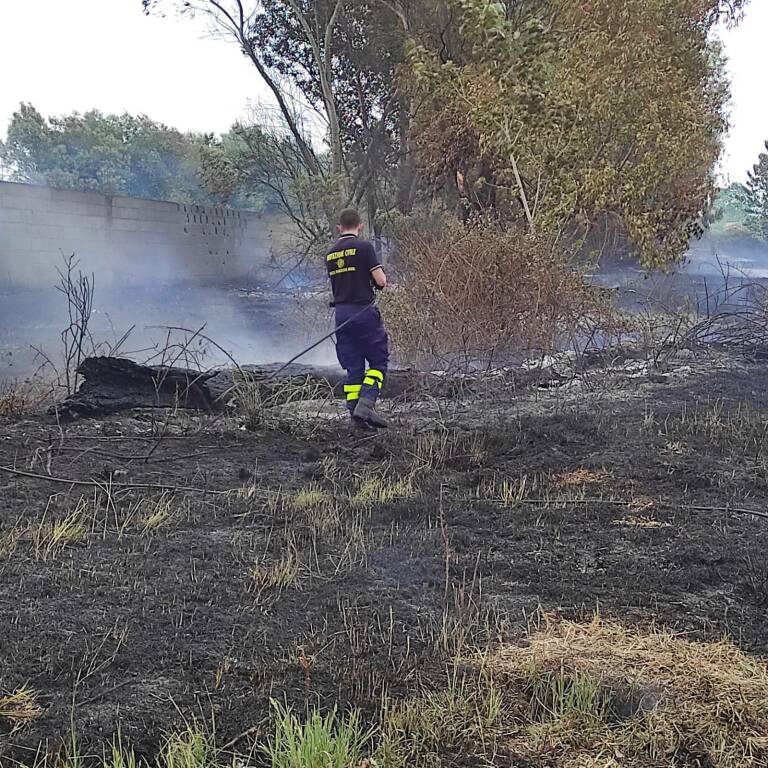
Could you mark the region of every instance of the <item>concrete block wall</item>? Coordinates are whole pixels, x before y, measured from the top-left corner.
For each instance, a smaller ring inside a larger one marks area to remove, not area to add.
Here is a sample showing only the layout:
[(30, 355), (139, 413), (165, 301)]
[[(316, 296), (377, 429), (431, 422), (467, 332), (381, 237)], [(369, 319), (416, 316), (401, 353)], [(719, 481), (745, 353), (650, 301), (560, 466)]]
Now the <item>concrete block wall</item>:
[(285, 225), (281, 217), (258, 214), (221, 207), (208, 207), (101, 195), (0, 181), (0, 287), (15, 289), (33, 289), (51, 286), (56, 280), (56, 267), (62, 264), (62, 255), (75, 254), (84, 272), (94, 272), (100, 285), (115, 287), (122, 285), (193, 280), (204, 283), (248, 281), (267, 281), (280, 270), (274, 267), (275, 242), (284, 236)]

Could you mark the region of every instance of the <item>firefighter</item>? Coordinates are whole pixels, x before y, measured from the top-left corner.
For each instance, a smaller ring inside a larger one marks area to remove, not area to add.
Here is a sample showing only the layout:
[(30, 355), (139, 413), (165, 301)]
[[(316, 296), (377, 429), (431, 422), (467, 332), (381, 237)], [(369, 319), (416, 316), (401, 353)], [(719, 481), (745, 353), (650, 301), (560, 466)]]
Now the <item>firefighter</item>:
[(387, 427), (388, 423), (374, 408), (384, 383), (389, 361), (389, 342), (379, 309), (375, 305), (375, 290), (383, 290), (387, 284), (387, 278), (372, 243), (361, 238), (364, 227), (359, 213), (351, 208), (341, 212), (338, 223), (339, 237), (326, 252), (326, 265), (331, 284), (336, 318), (336, 346), (339, 363), (347, 372), (345, 391), (347, 405), (352, 421), (356, 426)]

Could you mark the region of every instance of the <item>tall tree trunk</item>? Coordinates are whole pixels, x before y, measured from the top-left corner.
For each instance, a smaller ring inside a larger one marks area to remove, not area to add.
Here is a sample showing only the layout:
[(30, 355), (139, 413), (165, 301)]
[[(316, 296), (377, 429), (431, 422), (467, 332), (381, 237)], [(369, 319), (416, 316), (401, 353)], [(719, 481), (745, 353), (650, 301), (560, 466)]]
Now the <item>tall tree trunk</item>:
[(372, 239), (376, 253), (381, 260), (382, 257), (381, 225), (377, 220), (377, 215), (378, 211), (376, 203), (375, 196), (369, 192), (367, 199), (367, 203), (369, 227), (372, 234)]
[(411, 132), (411, 101), (403, 94), (400, 98), (400, 117), (399, 124), (400, 154), (398, 160), (396, 183), (396, 195), (395, 204), (397, 211), (404, 215), (410, 214), (412, 207), (412, 199), (415, 180), (415, 166), (410, 138)]
[(319, 75), (320, 85), (330, 134), (329, 139), (331, 151), (331, 172), (334, 176), (343, 173), (343, 153), (339, 118), (332, 85), (332, 56), (333, 35), (339, 16), (343, 9), (344, 4), (343, 0), (336, 0), (332, 13), (321, 35), (320, 30), (314, 31), (305, 13), (297, 0), (287, 0), (311, 47)]

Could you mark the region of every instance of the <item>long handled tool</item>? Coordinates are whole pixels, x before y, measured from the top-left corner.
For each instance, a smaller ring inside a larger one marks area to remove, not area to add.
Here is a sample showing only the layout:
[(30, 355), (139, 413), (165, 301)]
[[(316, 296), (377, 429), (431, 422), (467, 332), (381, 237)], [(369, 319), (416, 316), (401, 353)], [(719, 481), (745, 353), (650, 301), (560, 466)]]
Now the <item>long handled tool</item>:
[(373, 303), (366, 305), (357, 313), (336, 327), (330, 332), (318, 340), (310, 346), (296, 355), (267, 377), (264, 381), (270, 381), (295, 362), (313, 350), (325, 341), (335, 335), (341, 329), (362, 315), (369, 307), (373, 306)]

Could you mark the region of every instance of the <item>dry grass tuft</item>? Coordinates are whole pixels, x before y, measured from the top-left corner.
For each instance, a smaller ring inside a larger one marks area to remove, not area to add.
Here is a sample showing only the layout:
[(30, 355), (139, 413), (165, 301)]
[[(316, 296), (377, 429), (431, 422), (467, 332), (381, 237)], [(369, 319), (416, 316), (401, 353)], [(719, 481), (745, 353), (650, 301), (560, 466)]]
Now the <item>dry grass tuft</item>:
[(171, 524), (179, 514), (174, 502), (173, 494), (166, 493), (157, 499), (142, 499), (137, 510), (139, 513), (135, 523), (136, 527), (144, 534), (150, 534)]
[(263, 559), (251, 568), (250, 574), (256, 591), (261, 591), (267, 589), (274, 589), (281, 590), (299, 586), (301, 563), (295, 543), (291, 543), (283, 554), (276, 560)]
[(12, 527), (0, 535), (0, 557), (6, 557), (12, 555), (21, 541), (28, 535), (28, 527), (19, 522)]
[(613, 524), (619, 526), (640, 528), (653, 529), (671, 528), (673, 526), (670, 523), (653, 519), (645, 516), (639, 516), (629, 515), (613, 521)]
[(31, 687), (23, 686), (10, 695), (0, 697), (0, 719), (8, 719), (14, 728), (22, 727), (26, 724), (38, 719), (43, 715), (44, 710), (37, 700), (37, 694)]
[(84, 509), (84, 505), (82, 501), (77, 508), (63, 519), (52, 521), (43, 520), (39, 526), (30, 532), (35, 552), (42, 560), (56, 554), (67, 546), (78, 543), (84, 540), (88, 531)]
[(656, 500), (648, 496), (642, 495), (634, 496), (630, 501), (630, 509), (635, 515), (639, 515), (644, 512), (648, 512), (656, 507)]
[(497, 683), (506, 682), (516, 687), (522, 684), (528, 700), (527, 723), (511, 732), (508, 747), (516, 753), (532, 756), (545, 746), (559, 768), (581, 768), (600, 765), (649, 766), (707, 765), (713, 768), (755, 768), (768, 764), (768, 663), (748, 656), (727, 641), (710, 644), (693, 643), (664, 631), (638, 631), (597, 619), (587, 624), (550, 622), (530, 636), (526, 646), (504, 646), (487, 659), (488, 668)]
[(31, 383), (20, 384), (12, 382), (0, 382), (0, 416), (12, 419), (19, 419), (39, 411), (44, 404), (51, 399), (51, 390)]
[(488, 457), (487, 436), (479, 432), (464, 433), (454, 429), (443, 429), (417, 435), (415, 440), (403, 446), (403, 451), (412, 457), (415, 471), (437, 471), (449, 466), (456, 468), (476, 468), (484, 465)]
[(662, 422), (653, 421), (653, 428), (661, 435), (667, 438), (667, 448), (671, 453), (686, 453), (688, 440), (694, 443), (693, 450), (699, 444), (706, 444), (708, 452), (716, 451), (724, 455), (747, 455), (757, 457), (764, 456), (768, 447), (768, 418), (763, 410), (747, 403), (738, 403), (735, 407), (721, 400), (684, 405), (679, 415), (668, 417)]
[(300, 489), (295, 492), (290, 499), (290, 504), (295, 510), (305, 512), (310, 512), (322, 507), (327, 507), (333, 503), (333, 496), (318, 485), (313, 483), (308, 486)]
[(495, 502), (505, 507), (514, 507), (524, 502), (529, 496), (534, 495), (542, 491), (542, 482), (539, 476), (522, 475), (518, 478), (501, 478), (495, 476), (489, 480), (484, 481), (477, 487), (477, 494), (478, 498)]
[(559, 474), (554, 477), (554, 482), (557, 487), (568, 487), (604, 484), (609, 478), (609, 473), (605, 470), (591, 470), (583, 468)]
[(386, 472), (381, 474), (372, 474), (360, 479), (359, 484), (352, 497), (352, 503), (364, 507), (368, 507), (378, 504), (390, 503), (399, 499), (412, 498), (418, 494), (413, 473), (400, 477), (396, 477)]

